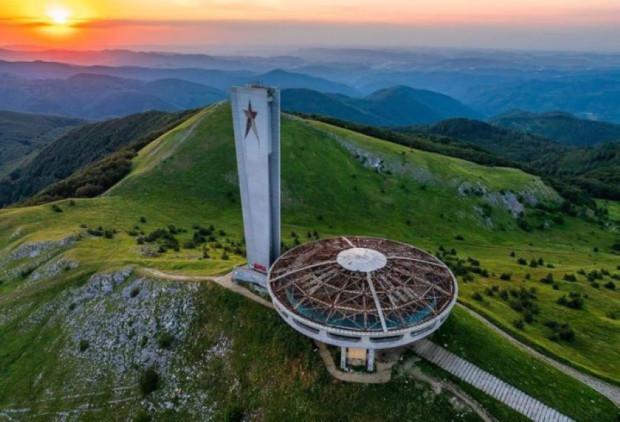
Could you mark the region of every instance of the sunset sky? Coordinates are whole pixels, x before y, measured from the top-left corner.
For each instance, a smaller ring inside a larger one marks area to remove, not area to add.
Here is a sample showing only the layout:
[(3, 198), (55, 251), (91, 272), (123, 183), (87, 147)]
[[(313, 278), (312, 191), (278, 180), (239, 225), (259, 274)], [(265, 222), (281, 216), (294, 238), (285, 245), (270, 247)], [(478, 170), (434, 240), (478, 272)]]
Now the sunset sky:
[(280, 45), (284, 46), (331, 45), (441, 46), (464, 47), (620, 51), (620, 0), (529, 0), (509, 1), (501, 0), (320, 0), (309, 1), (293, 0), (11, 0), (0, 0), (0, 45), (22, 45), (82, 49), (146, 46), (161, 46), (170, 50), (215, 45)]

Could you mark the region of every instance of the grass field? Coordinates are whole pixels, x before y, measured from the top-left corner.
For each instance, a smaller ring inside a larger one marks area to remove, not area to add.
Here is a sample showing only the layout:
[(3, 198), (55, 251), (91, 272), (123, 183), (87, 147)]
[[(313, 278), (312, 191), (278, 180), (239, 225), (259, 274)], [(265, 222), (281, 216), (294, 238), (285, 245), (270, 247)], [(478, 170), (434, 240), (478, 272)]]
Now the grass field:
[[(321, 237), (345, 234), (377, 235), (411, 243), (435, 253), (441, 245), (463, 259), (476, 258), (489, 276), (476, 275), (474, 281), (460, 283), (460, 301), (489, 315), (495, 322), (543, 350), (588, 371), (613, 380), (619, 381), (620, 321), (611, 317), (620, 311), (617, 291), (603, 287), (618, 272), (619, 257), (609, 249), (618, 238), (618, 232), (577, 217), (564, 216), (560, 223), (527, 207), (525, 213), (532, 225), (544, 222), (543, 229), (522, 230), (499, 197), (508, 193), (533, 196), (552, 205), (558, 196), (537, 178), (514, 169), (490, 168), (430, 153), (416, 151), (318, 123), (287, 117), (282, 122), (283, 241), (290, 247), (293, 243), (292, 231), (303, 241), (309, 240), (307, 233), (316, 230)], [(148, 146), (136, 158), (133, 172), (101, 198), (57, 202), (60, 212), (51, 205), (0, 211), (0, 261), (25, 243), (63, 239), (72, 234), (80, 239), (68, 249), (56, 252), (59, 257), (80, 263), (78, 268), (58, 277), (59, 290), (77, 270), (85, 274), (131, 264), (187, 274), (221, 274), (244, 262), (244, 256), (230, 252), (228, 259), (221, 259), (224, 246), (242, 241), (242, 225), (229, 106), (217, 104)], [(486, 369), (517, 384), (519, 379), (532, 383), (519, 386), (544, 401), (550, 399), (544, 385), (563, 391), (551, 405), (584, 421), (576, 407), (580, 396), (594, 400), (605, 419), (613, 413), (609, 402), (541, 363), (535, 375), (512, 368), (528, 357), (514, 357), (505, 340), (497, 339), (493, 354), (496, 364)], [(193, 226), (214, 226), (215, 239), (208, 248), (209, 259), (204, 259), (201, 247), (155, 254), (127, 233), (135, 230), (148, 233), (171, 225), (187, 230), (176, 235), (181, 243), (192, 239)], [(439, 333), (456, 352), (472, 359), (483, 348), (494, 346), (481, 334), (471, 337), (468, 333), (486, 333), (484, 326), (458, 311)], [(288, 397), (314, 415), (321, 416), (320, 402), (313, 398), (334, 395), (344, 413), (346, 400), (363, 401), (359, 387), (345, 386), (336, 393), (325, 378), (320, 392), (302, 390), (303, 380), (286, 378), (287, 387), (278, 384), (264, 393), (276, 395), (280, 388), (292, 389)], [(8, 277), (28, 269), (29, 259), (8, 261), (0, 275), (0, 307), (35, 294), (46, 283), (30, 283), (24, 288), (24, 276)], [(499, 286), (497, 291), (535, 287), (538, 313), (522, 330), (514, 327), (512, 322), (524, 316), (497, 294), (489, 297), (484, 290)], [(252, 375), (249, 359), (239, 357), (235, 373), (248, 375), (242, 389), (249, 396), (248, 407), (263, 407), (266, 399), (252, 386), (273, 375)], [(549, 320), (570, 324), (575, 333), (574, 342), (550, 340), (551, 330), (542, 324)], [(571, 292), (585, 294), (583, 309), (571, 309), (557, 303), (558, 298)], [(577, 271), (606, 270), (597, 288)], [(111, 239), (87, 234), (88, 229), (116, 230)], [(386, 387), (366, 387), (366, 393), (386, 394), (391, 388), (411, 388), (403, 385)], [(545, 263), (534, 268), (518, 264), (518, 259), (543, 259)], [(382, 159), (383, 170), (377, 173), (363, 156)], [(302, 365), (311, 365), (315, 377), (324, 377), (310, 357)], [(277, 419), (277, 403), (292, 412), (283, 399), (275, 403), (270, 415)], [(367, 415), (375, 415), (379, 405), (368, 402)], [(552, 272), (555, 285), (539, 282)], [(576, 274), (576, 282), (562, 281), (564, 274)], [(247, 346), (249, 355), (259, 343), (256, 338)], [(240, 399), (230, 398), (231, 409), (242, 405)], [(463, 188), (485, 191), (477, 194), (463, 193)], [(620, 207), (609, 202), (610, 216)], [(12, 365), (10, 358), (1, 362), (4, 369)], [(500, 280), (503, 273), (510, 274), (510, 280)], [(260, 336), (269, 337), (268, 331), (259, 331)], [(243, 317), (244, 331), (250, 322)], [(483, 300), (473, 299), (477, 292)], [(414, 411), (398, 407), (400, 412)]]

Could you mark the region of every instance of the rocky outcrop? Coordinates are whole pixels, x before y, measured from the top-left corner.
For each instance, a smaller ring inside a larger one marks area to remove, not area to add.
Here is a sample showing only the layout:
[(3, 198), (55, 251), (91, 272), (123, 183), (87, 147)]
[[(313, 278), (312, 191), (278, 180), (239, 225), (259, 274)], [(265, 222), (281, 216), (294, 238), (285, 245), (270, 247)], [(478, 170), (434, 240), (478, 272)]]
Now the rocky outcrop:
[(29, 242), (24, 243), (14, 248), (11, 246), (0, 252), (0, 279), (13, 279), (20, 278), (27, 279), (31, 281), (52, 277), (59, 274), (63, 268), (75, 268), (78, 264), (69, 260), (60, 260), (50, 264), (46, 265), (45, 264), (63, 251), (73, 245), (78, 240), (77, 236), (71, 235), (59, 240), (53, 241)]
[(28, 276), (27, 281), (33, 282), (39, 280), (52, 278), (57, 276), (64, 271), (68, 271), (74, 269), (78, 267), (78, 263), (74, 261), (63, 258), (58, 259), (43, 265), (32, 272), (30, 276)]
[(76, 240), (76, 236), (68, 236), (68, 237), (55, 241), (29, 242), (23, 244), (16, 248), (14, 251), (10, 252), (4, 262), (14, 261), (26, 258), (36, 258), (64, 248), (66, 248), (74, 244)]

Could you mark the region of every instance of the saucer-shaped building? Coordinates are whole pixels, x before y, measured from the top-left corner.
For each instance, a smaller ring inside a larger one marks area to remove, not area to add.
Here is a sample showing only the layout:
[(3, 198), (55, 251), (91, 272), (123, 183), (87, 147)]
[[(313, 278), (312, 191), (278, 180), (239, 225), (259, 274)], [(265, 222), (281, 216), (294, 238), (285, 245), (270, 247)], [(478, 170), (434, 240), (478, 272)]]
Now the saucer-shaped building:
[(287, 323), (303, 334), (324, 343), (342, 347), (343, 354), (341, 365), (346, 367), (346, 361), (357, 359), (373, 369), (375, 350), (404, 346), (431, 334), (445, 321), (457, 299), (457, 284), (454, 276), (445, 264), (427, 252), (406, 244), (390, 240), (368, 237), (348, 236), (324, 239), (299, 246), (280, 256), (271, 267), (268, 276), (267, 287), (277, 310)]

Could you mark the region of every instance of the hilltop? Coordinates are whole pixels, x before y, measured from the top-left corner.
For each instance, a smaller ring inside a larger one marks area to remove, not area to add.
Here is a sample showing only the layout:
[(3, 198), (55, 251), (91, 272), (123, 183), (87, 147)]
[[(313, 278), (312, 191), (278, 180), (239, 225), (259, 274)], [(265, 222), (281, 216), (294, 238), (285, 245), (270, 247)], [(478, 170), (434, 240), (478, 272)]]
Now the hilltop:
[(577, 193), (570, 193), (570, 185), (576, 185), (591, 196), (620, 200), (620, 142), (601, 143), (587, 147), (568, 146), (541, 136), (507, 129), (476, 120), (464, 119), (449, 119), (432, 125), (421, 127), (398, 128), (404, 133), (432, 135), (448, 137), (454, 142), (466, 143), (498, 156), (517, 163), (525, 169), (540, 175), (551, 176), (559, 182), (558, 186), (563, 185), (567, 196), (578, 197)]
[(566, 145), (581, 146), (590, 146), (600, 143), (615, 141), (620, 141), (620, 125), (601, 121), (581, 119), (569, 113), (562, 112), (533, 113), (525, 111), (512, 111), (490, 119), (490, 123), (508, 129), (536, 134), (556, 141)]
[[(478, 419), (445, 393), (435, 394), (428, 387), (401, 374), (390, 384), (366, 386), (332, 382), (310, 342), (287, 326), (278, 315), (210, 283), (156, 280), (139, 270), (145, 267), (167, 272), (205, 276), (222, 274), (243, 263), (242, 227), (230, 109), (225, 103), (186, 115), (183, 122), (139, 150), (131, 160), (131, 171), (103, 195), (92, 199), (68, 199), (45, 205), (0, 210), (0, 342), (4, 345), (0, 354), (0, 416), (22, 408), (25, 416), (85, 412), (94, 420), (103, 420), (113, 408), (118, 418), (135, 418), (141, 411), (163, 419), (183, 417), (190, 419), (379, 419), (425, 418), (429, 420)], [(353, 234), (377, 235), (412, 243), (443, 257), (458, 275), (462, 303), (488, 316), (503, 328), (545, 352), (586, 371), (618, 383), (617, 292), (603, 286), (617, 276), (616, 231), (611, 221), (596, 222), (558, 212), (563, 199), (538, 177), (513, 168), (489, 167), (452, 157), (399, 145), (313, 120), (285, 115), (282, 122), (282, 217), (285, 248), (320, 237)], [(614, 420), (618, 412), (613, 404), (584, 385), (528, 355), (458, 308), (439, 332), (435, 340), (576, 420)], [(489, 397), (467, 390), (501, 421), (519, 418)], [(155, 391), (142, 396), (143, 378), (151, 366), (160, 377)], [(583, 309), (573, 309), (557, 302), (572, 292), (584, 300)], [(547, 321), (570, 326), (574, 339), (559, 338)], [(529, 317), (518, 298), (523, 286), (537, 311)], [(408, 356), (399, 371), (416, 360)], [(484, 359), (475, 359), (481, 349), (487, 351)], [(520, 329), (513, 321), (527, 320)], [(562, 279), (571, 273), (576, 281)]]

